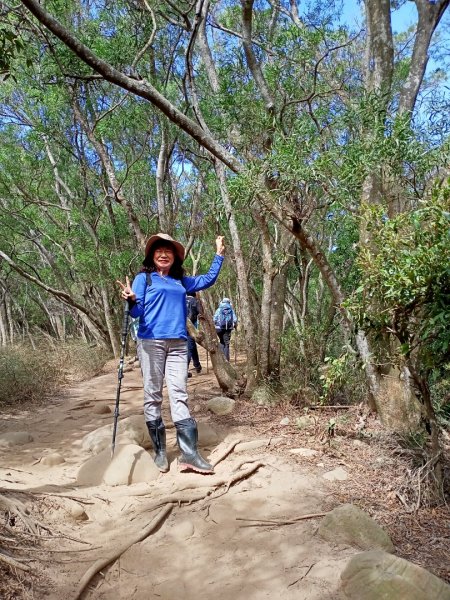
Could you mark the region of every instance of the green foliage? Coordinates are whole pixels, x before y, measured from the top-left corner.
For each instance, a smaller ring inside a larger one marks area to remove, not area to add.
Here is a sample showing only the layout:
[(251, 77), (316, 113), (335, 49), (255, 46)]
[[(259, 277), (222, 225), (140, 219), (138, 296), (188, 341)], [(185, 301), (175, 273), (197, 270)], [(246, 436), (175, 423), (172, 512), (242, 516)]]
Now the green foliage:
[(420, 352), (420, 363), (424, 369), (435, 369), (448, 360), (450, 344), (450, 331), (448, 327), (450, 320), (450, 219), (449, 188), (445, 186), (420, 203), (417, 209), (389, 220), (381, 207), (367, 207), (365, 215), (371, 234), (371, 244), (361, 249), (358, 259), (359, 268), (364, 277), (364, 281), (355, 292), (348, 304), (361, 326), (380, 334), (391, 333), (401, 342), (400, 350), (407, 358)]
[(325, 357), (324, 362), (325, 363), (321, 369), (322, 373), (320, 377), (322, 384), (322, 394), (320, 398), (322, 403), (327, 403), (331, 397), (332, 398), (336, 388), (341, 386), (348, 376), (349, 353), (345, 353), (340, 356), (335, 358)]
[(429, 379), (430, 383), (430, 392), (433, 405), (437, 418), (441, 425), (450, 428), (450, 362), (442, 364), (441, 368), (432, 372)]
[(25, 47), (24, 41), (20, 35), (19, 26), (19, 20), (17, 16), (12, 10), (8, 12), (5, 10), (6, 14), (2, 14), (0, 21), (0, 82), (5, 82), (12, 74), (12, 78), (15, 79), (13, 64), (19, 57), (24, 57), (27, 67), (31, 66), (31, 60), (24, 51)]

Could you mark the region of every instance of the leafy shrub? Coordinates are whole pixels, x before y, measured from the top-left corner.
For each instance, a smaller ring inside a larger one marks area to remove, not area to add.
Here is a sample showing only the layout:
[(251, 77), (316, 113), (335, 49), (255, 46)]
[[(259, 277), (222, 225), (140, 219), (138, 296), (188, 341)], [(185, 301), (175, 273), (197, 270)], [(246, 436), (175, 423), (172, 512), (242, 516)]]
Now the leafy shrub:
[(32, 346), (22, 345), (8, 346), (0, 349), (0, 405), (16, 405), (21, 403), (36, 402), (52, 395), (61, 387), (67, 383), (79, 381), (93, 376), (99, 373), (108, 357), (106, 351), (100, 348), (90, 346), (85, 343), (76, 341), (64, 344), (40, 341), (33, 350)]
[(318, 403), (329, 404), (353, 404), (361, 402), (365, 398), (367, 391), (363, 372), (357, 365), (354, 356), (347, 351), (342, 354), (342, 341), (331, 338), (326, 346), (323, 341), (324, 335), (319, 326), (305, 328), (303, 350), (300, 341), (300, 335), (292, 329), (286, 330), (283, 337), (282, 358), (283, 387), (286, 395), (290, 397), (292, 403), (300, 407)]

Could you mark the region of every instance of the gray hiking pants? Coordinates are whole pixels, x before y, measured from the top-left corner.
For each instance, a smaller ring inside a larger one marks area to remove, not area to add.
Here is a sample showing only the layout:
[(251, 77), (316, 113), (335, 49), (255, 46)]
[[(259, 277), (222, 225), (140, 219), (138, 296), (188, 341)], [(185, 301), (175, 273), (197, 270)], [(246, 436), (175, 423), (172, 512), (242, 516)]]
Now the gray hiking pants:
[(190, 417), (188, 406), (187, 381), (187, 341), (182, 339), (138, 339), (137, 348), (143, 377), (144, 395), (144, 414), (146, 422), (157, 420), (161, 415), (163, 381), (165, 377), (169, 397), (172, 420), (176, 422)]

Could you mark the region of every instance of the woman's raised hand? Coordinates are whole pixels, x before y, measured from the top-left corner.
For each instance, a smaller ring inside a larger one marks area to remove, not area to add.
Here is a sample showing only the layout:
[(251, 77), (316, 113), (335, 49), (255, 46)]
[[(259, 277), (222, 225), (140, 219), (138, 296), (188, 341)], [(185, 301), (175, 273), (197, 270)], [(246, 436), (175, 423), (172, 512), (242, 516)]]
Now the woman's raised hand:
[(135, 301), (136, 299), (136, 294), (132, 291), (130, 282), (128, 277), (126, 277), (126, 283), (124, 284), (118, 280), (115, 282), (120, 285), (121, 289), (121, 295), (122, 299), (127, 300)]
[(216, 251), (218, 255), (223, 256), (225, 252), (224, 236), (217, 236), (216, 241), (216, 246), (217, 250)]

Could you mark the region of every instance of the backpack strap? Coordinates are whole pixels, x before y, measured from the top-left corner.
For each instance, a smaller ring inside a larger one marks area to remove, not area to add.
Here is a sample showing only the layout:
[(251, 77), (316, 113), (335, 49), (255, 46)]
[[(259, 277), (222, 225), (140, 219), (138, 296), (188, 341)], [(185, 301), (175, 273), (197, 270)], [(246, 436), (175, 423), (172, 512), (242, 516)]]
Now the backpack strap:
[[(152, 278), (151, 276), (152, 274), (148, 272), (146, 272), (146, 283), (147, 287), (151, 287), (152, 285)], [(184, 285), (183, 285), (180, 280), (181, 285), (186, 289)]]

